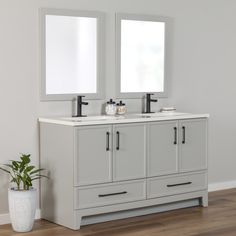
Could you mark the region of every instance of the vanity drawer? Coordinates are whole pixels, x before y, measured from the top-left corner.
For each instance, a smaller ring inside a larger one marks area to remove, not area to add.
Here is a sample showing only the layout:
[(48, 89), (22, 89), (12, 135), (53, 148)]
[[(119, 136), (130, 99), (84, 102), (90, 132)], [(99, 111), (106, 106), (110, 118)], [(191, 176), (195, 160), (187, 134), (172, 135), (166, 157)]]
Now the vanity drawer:
[(202, 172), (202, 173), (185, 174), (177, 175), (166, 177), (162, 177), (152, 178), (147, 180), (147, 198), (153, 198), (171, 195), (185, 193), (201, 190), (207, 189), (207, 174)]
[(77, 188), (75, 190), (75, 209), (80, 209), (94, 207), (109, 205), (134, 201), (146, 199), (146, 184), (145, 180), (138, 180), (140, 181), (135, 181), (122, 183), (110, 184), (85, 187)]

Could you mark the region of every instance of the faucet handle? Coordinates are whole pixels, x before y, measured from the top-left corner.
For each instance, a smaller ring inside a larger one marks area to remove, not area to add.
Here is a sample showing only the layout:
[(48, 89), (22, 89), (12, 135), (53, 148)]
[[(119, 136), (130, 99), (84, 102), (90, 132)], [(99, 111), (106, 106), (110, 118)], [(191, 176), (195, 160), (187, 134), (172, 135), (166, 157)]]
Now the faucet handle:
[(79, 95), (78, 97), (77, 95), (77, 102), (83, 105), (87, 105), (90, 103), (86, 102), (83, 102), (82, 98), (86, 96), (82, 95)]
[(82, 95), (78, 95), (77, 97), (77, 101), (78, 101), (82, 102), (82, 98), (86, 96)]

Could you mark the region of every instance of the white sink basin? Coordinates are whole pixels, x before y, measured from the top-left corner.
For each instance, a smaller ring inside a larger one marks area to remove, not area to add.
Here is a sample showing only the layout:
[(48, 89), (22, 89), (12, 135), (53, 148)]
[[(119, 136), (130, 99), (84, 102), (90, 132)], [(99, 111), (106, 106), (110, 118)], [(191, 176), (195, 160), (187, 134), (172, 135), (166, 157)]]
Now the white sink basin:
[(125, 117), (121, 116), (108, 116), (102, 115), (104, 116), (94, 116), (78, 117), (67, 117), (61, 118), (61, 119), (74, 122), (81, 122), (92, 121), (107, 120), (121, 119)]
[(185, 115), (188, 113), (173, 112), (157, 112), (153, 113), (145, 113), (137, 114), (137, 116), (149, 118), (154, 117), (159, 117), (172, 116), (176, 116)]

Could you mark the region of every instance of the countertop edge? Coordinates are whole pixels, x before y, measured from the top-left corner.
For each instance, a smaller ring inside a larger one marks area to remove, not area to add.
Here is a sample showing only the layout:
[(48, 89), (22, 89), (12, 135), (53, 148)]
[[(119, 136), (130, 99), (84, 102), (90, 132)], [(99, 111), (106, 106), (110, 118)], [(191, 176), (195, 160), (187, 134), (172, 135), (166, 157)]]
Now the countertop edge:
[(163, 116), (157, 117), (142, 118), (140, 117), (129, 117), (122, 119), (113, 119), (109, 120), (109, 118), (106, 120), (100, 120), (76, 122), (63, 120), (58, 117), (59, 118), (53, 117), (41, 117), (37, 120), (41, 123), (48, 123), (61, 125), (72, 126), (74, 127), (79, 126), (98, 125), (114, 124), (131, 123), (139, 123), (148, 122), (163, 121), (178, 120), (191, 119), (204, 118), (208, 118), (211, 116), (208, 114), (194, 114), (188, 113), (190, 114), (180, 115)]

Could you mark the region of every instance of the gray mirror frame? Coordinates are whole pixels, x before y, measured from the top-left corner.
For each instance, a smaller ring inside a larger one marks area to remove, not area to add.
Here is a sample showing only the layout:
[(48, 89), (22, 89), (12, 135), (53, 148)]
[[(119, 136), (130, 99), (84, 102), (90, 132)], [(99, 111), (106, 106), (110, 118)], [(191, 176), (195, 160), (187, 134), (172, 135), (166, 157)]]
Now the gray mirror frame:
[(139, 92), (121, 93), (121, 80), (120, 76), (121, 66), (120, 59), (121, 61), (121, 20), (123, 19), (132, 20), (151, 21), (164, 22), (165, 24), (165, 49), (164, 62), (165, 60), (164, 67), (165, 65), (164, 72), (164, 91), (162, 92), (154, 92), (156, 91), (150, 92), (150, 91), (147, 93), (154, 93), (156, 97), (162, 98), (166, 98), (168, 95), (169, 73), (170, 74), (170, 49), (171, 27), (172, 21), (170, 18), (166, 17), (151, 15), (128, 14), (126, 13), (116, 13), (116, 97), (119, 98), (140, 98), (144, 97), (146, 93), (144, 92)]
[[(101, 12), (93, 11), (88, 11), (57, 9), (45, 8), (41, 8), (39, 10), (40, 22), (40, 59), (40, 82), (41, 80), (40, 87), (40, 101), (68, 101), (72, 100), (79, 95), (86, 96), (86, 99), (90, 100), (95, 99), (105, 99), (105, 72), (104, 74), (105, 68), (105, 28), (105, 13)], [(92, 94), (92, 93), (68, 94), (56, 94), (46, 95), (46, 59), (45, 50), (46, 46), (45, 37), (45, 16), (49, 14), (54, 15), (71, 16), (90, 17), (97, 18), (97, 93)]]

